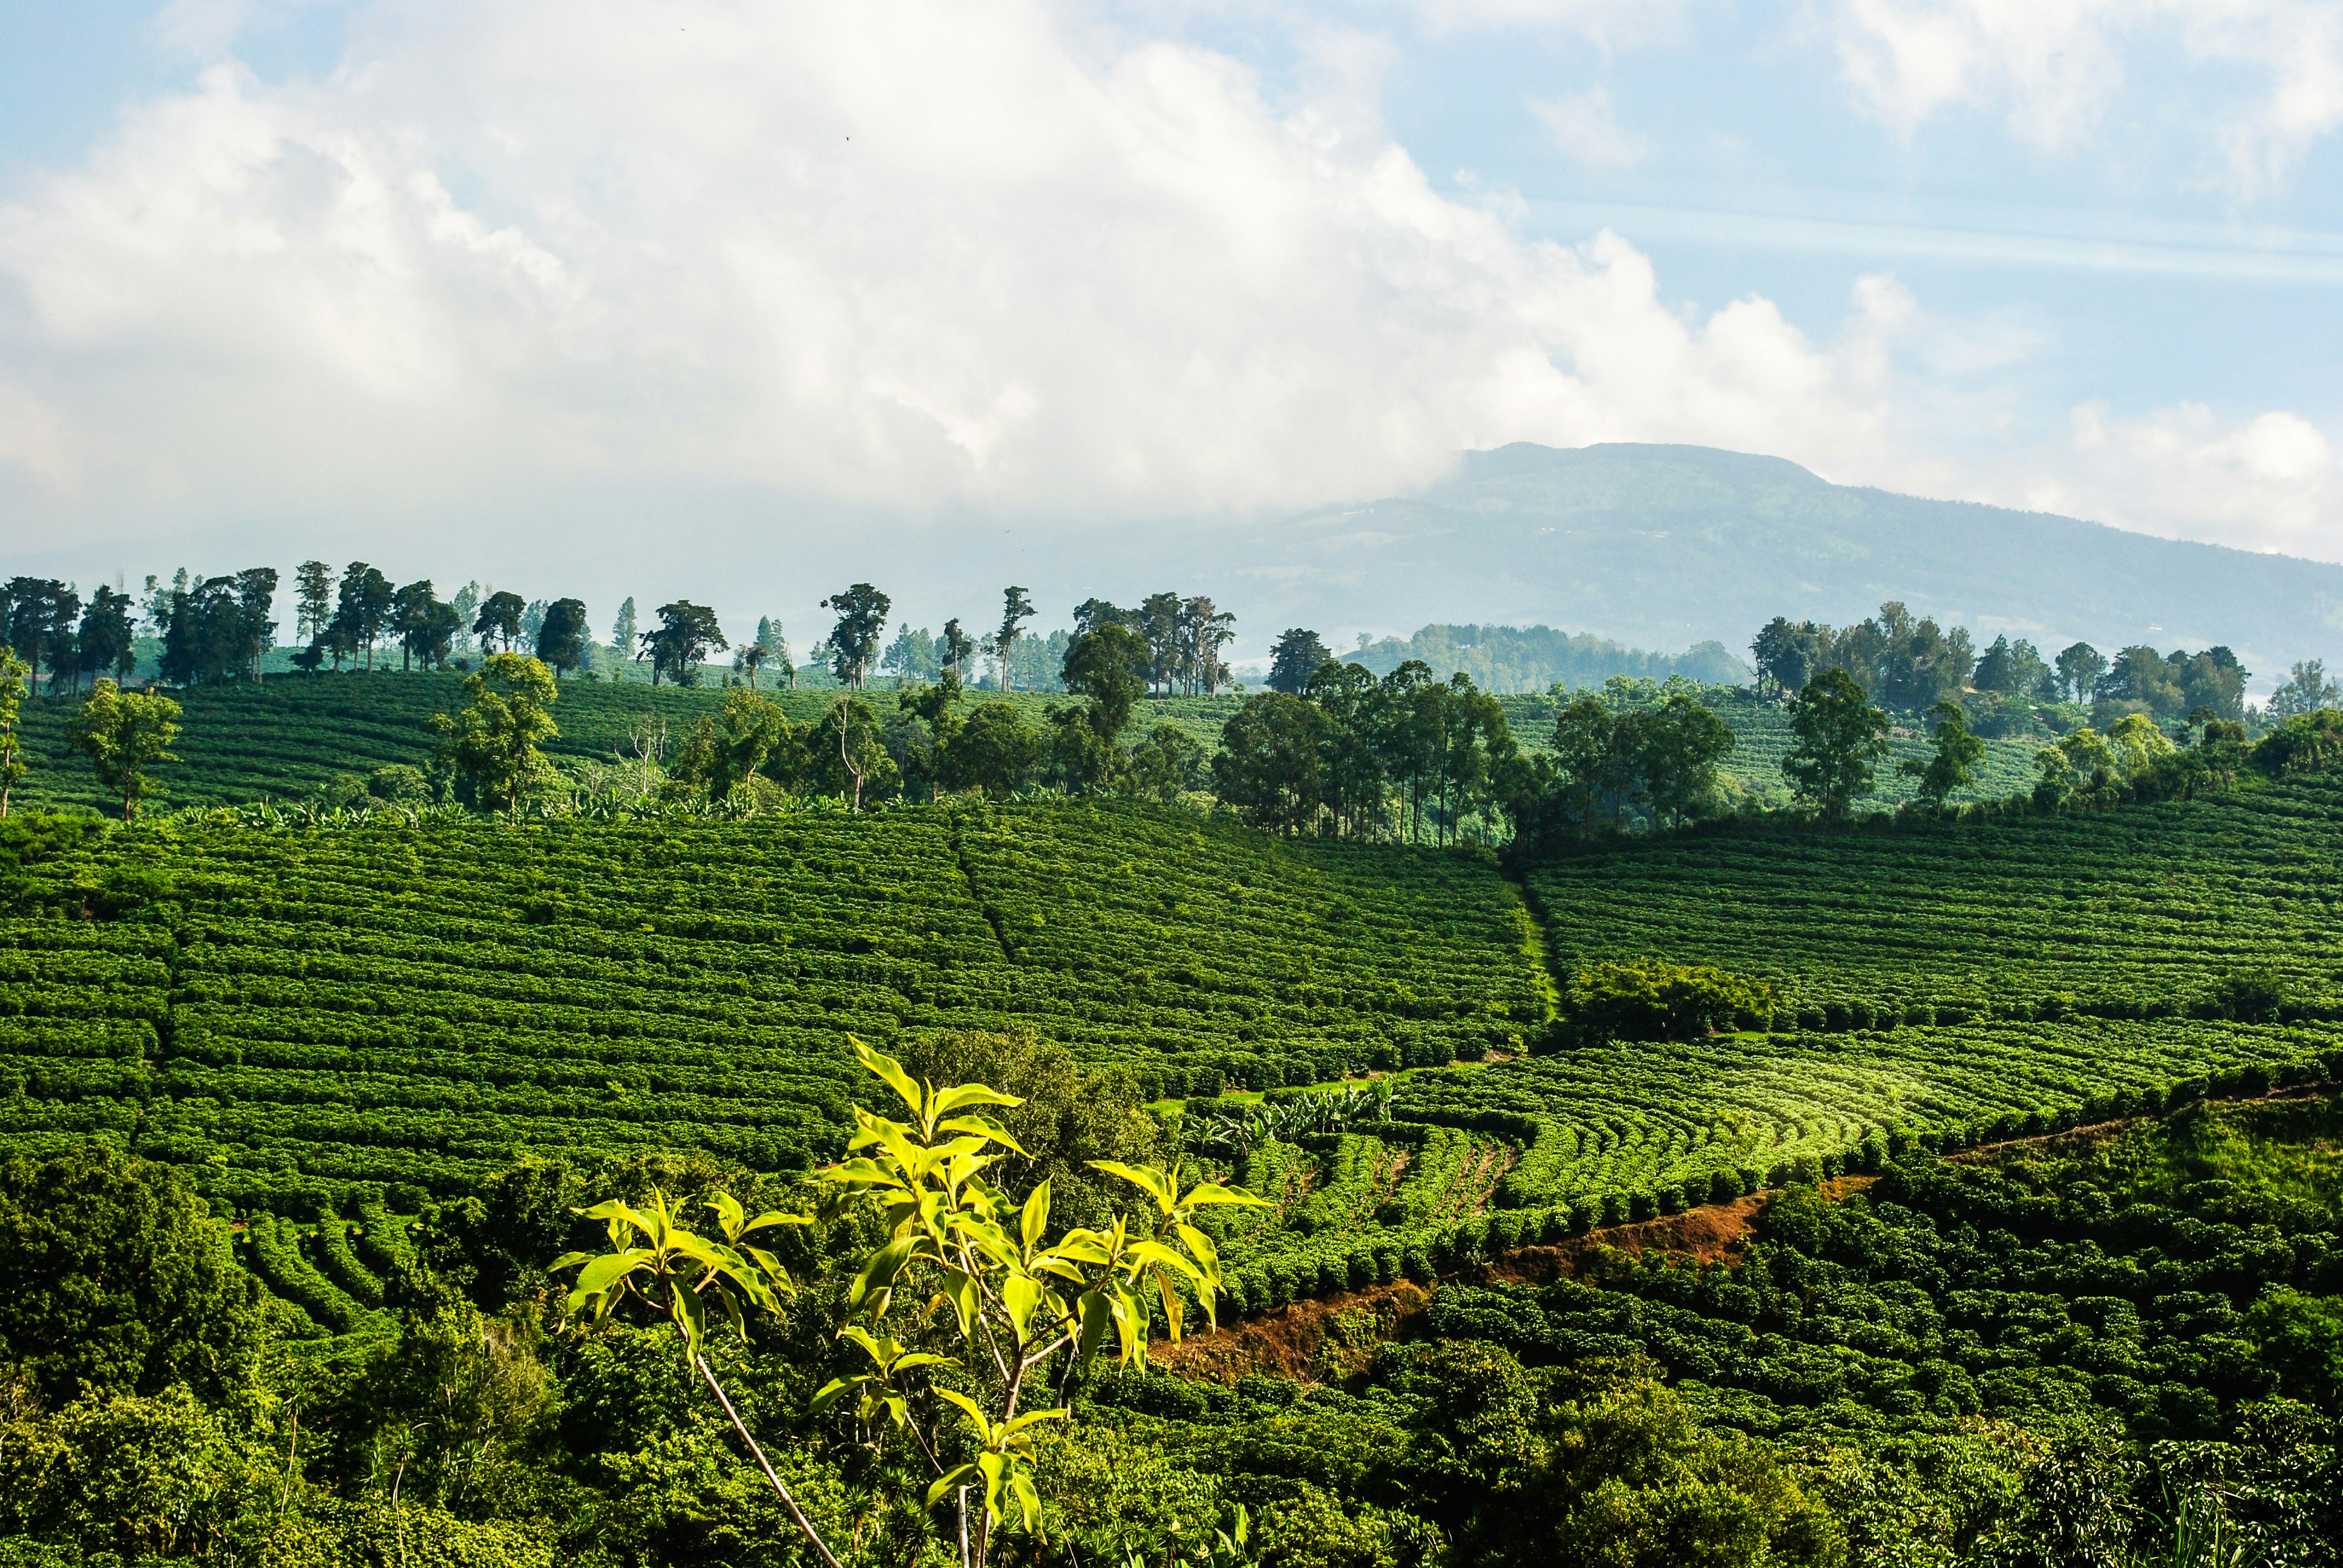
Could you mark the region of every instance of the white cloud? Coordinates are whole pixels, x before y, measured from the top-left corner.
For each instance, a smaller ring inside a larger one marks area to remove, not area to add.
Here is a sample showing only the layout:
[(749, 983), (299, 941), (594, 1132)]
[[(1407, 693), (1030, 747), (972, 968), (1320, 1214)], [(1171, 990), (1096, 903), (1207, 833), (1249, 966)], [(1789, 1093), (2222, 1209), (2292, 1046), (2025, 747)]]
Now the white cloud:
[(2233, 195), (2252, 198), (2281, 182), (2311, 145), (2343, 126), (2343, 6), (2335, 0), (1837, 0), (1835, 36), (1842, 70), (1861, 106), (1905, 135), (1951, 106), (2004, 107), (2016, 134), (2045, 151), (2068, 147), (2089, 136), (2127, 84), (2126, 55), (2131, 49), (2177, 46), (2196, 62), (2244, 66), (2261, 85), (2207, 126)]
[(112, 145), (0, 212), (0, 397), (38, 400), (47, 434), (1, 445), (29, 518), (160, 532), (195, 517), (428, 505), (600, 481), (726, 487), (911, 509), (965, 503), (1074, 516), (1276, 506), (1393, 490), (1433, 476), (1456, 450), (1514, 440), (1689, 439), (1820, 461), (1888, 437), (1893, 300), (1859, 300), (1841, 341), (1815, 345), (1756, 297), (1693, 319), (1661, 303), (1649, 260), (1608, 233), (1577, 247), (1525, 241), (1498, 216), (1444, 198), (1341, 81), (1302, 108), (1273, 111), (1244, 68), (1203, 49), (1147, 42), (1103, 52), (1038, 3), (815, 5), (523, 3), (386, 7), (354, 32), (377, 43), (320, 84), (277, 85), (223, 64), (193, 92), (137, 108)]
[(1566, 156), (1587, 167), (1611, 169), (1633, 167), (1647, 159), (1653, 150), (1650, 139), (1621, 126), (1607, 89), (1598, 86), (1583, 94), (1563, 99), (1532, 100), (1528, 106)]
[(2334, 443), (2318, 426), (2291, 411), (2270, 411), (2245, 420), (2225, 420), (2202, 405), (2188, 403), (2135, 417), (2119, 417), (2104, 402), (2075, 408), (2066, 440), (2058, 447), (2018, 458), (2012, 483), (1998, 498), (2035, 509), (2090, 518), (2136, 530), (2329, 559), (2343, 558), (2336, 520), (2343, 515), (2343, 465), (2338, 465)]
[(1435, 33), (1503, 28), (1533, 28), (1574, 32), (1603, 46), (1625, 46), (1680, 36), (1690, 0), (1383, 0), (1413, 10), (1426, 27)]

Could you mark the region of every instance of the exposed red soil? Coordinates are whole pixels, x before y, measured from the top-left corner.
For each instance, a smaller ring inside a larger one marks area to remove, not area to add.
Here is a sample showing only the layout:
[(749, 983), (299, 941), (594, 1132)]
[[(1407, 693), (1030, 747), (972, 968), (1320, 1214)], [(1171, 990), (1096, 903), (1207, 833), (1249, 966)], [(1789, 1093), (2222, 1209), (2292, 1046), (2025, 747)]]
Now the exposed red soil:
[(1217, 1331), (1189, 1336), (1174, 1346), (1159, 1342), (1151, 1351), (1151, 1359), (1182, 1377), (1231, 1383), (1246, 1374), (1262, 1373), (1312, 1382), (1351, 1371), (1362, 1371), (1374, 1342), (1390, 1338), (1430, 1302), (1430, 1291), (1404, 1278), (1393, 1282), (1296, 1302)]
[[(1159, 1342), (1150, 1353), (1158, 1363), (1181, 1376), (1226, 1382), (1254, 1372), (1310, 1382), (1363, 1369), (1373, 1342), (1391, 1338), (1427, 1306), (1436, 1288), (1402, 1281), (1295, 1302), (1223, 1328), (1186, 1337), (1177, 1347)], [(1763, 1193), (1654, 1220), (1590, 1231), (1558, 1244), (1522, 1248), (1454, 1275), (1457, 1282), (1545, 1282), (1580, 1271), (1589, 1261), (1607, 1254), (1660, 1251), (1711, 1261), (1738, 1255), (1773, 1193)], [(1825, 1194), (1836, 1198), (1869, 1183), (1875, 1177), (1846, 1177), (1825, 1185)]]

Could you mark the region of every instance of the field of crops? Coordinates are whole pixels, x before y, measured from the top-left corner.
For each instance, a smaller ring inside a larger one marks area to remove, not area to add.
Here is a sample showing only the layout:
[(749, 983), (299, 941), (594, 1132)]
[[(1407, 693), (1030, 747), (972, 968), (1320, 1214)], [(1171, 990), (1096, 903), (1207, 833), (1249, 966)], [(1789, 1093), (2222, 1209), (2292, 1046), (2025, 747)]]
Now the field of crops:
[[(22, 914), (0, 926), (0, 1143), (51, 1150), (94, 1135), (193, 1167), (223, 1201), (309, 1221), (384, 1201), (406, 1212), (524, 1156), (693, 1146), (774, 1170), (831, 1155), (860, 1082), (843, 1046), (850, 1032), (883, 1046), (925, 1030), (1028, 1030), (1133, 1071), (1148, 1095), (1206, 1097), (1408, 1069), (1387, 1113), (1252, 1145), (1235, 1162), (1275, 1211), (1215, 1217), (1249, 1304), (1731, 1195), (1913, 1143), (1963, 1145), (2343, 1068), (2331, 902), (2343, 889), (2337, 791), (2308, 784), (2112, 814), (1888, 832), (1717, 834), (1642, 843), (1546, 865), (1527, 879), (1558, 967), (1644, 954), (1773, 975), (1798, 1022), (1692, 1045), (1549, 1048), (1553, 990), (1528, 903), (1485, 858), (1273, 839), (1175, 809), (1118, 803), (617, 823), (446, 821), (290, 830), (186, 820), (121, 832), (35, 867)], [(2268, 1023), (2193, 1016), (2234, 971), (2270, 966), (2286, 998)], [(319, 1220), (284, 1270), (341, 1234)]]
[(2308, 784), (2084, 816), (1841, 834), (1740, 832), (1654, 842), (1557, 860), (1527, 879), (1564, 964), (1634, 955), (1716, 965), (1775, 979), (1807, 1028), (1985, 1018), (2142, 1017), (2188, 1010), (2238, 976), (2270, 972), (2299, 1004), (2328, 1008), (2343, 987), (2343, 939), (2334, 917), (2343, 890), (2343, 812), (2331, 785)]
[[(817, 811), (741, 822), (385, 825), (297, 832), (184, 823), (116, 834), (100, 848), (45, 864), (31, 899), (51, 912), (0, 926), (9, 1142), (49, 1147), (96, 1131), (208, 1172), (213, 1190), (242, 1198), (454, 1189), (525, 1152), (689, 1145), (780, 1169), (833, 1151), (845, 1120), (850, 1032), (882, 1045), (917, 1029), (1034, 1029), (1097, 1060), (1129, 1060), (1150, 1093), (1214, 1093), (1231, 1081), (1258, 1089), (1517, 1046), (1544, 1020), (1517, 895), (1492, 872), (1444, 858), (1343, 857), (1144, 807), (864, 816)], [(1034, 917), (1078, 884), (1091, 900), (1056, 926)]]
[[(263, 683), (198, 688), (175, 694), (184, 709), (177, 762), (156, 769), (158, 794), (149, 809), (299, 799), (342, 773), (364, 776), (386, 765), (428, 766), (432, 746), (429, 718), (461, 708), (460, 676), (384, 673), (272, 677)], [(553, 714), (562, 732), (548, 749), (558, 761), (609, 761), (630, 748), (637, 725), (664, 719), (671, 744), (723, 701), (720, 685), (685, 689), (573, 679), (565, 683)], [(35, 806), (104, 809), (85, 763), (65, 744), (72, 699), (40, 698), (25, 704), (27, 759), (32, 770), (18, 796)], [(1778, 708), (1713, 690), (1707, 697), (1735, 731), (1739, 743), (1726, 770), (1762, 800), (1787, 799), (1778, 767), (1789, 736)], [(1240, 698), (1151, 698), (1137, 709), (1134, 730), (1171, 721), (1211, 749)], [(2036, 741), (1991, 740), (1977, 787), (1958, 799), (2018, 794), (2032, 787)], [(1534, 750), (1547, 745), (1558, 704), (1549, 697), (1503, 698), (1516, 739)], [(1895, 804), (1913, 798), (1913, 781), (1895, 772), (1896, 760), (1928, 755), (1926, 738), (1900, 731), (1879, 774), (1878, 804)], [(836, 694), (803, 690), (773, 694), (796, 721), (817, 719)], [(1036, 726), (1066, 698), (1018, 692), (1009, 697)], [(884, 713), (893, 700), (892, 692), (874, 691), (870, 698)], [(975, 692), (973, 701), (1000, 701), (997, 693)]]

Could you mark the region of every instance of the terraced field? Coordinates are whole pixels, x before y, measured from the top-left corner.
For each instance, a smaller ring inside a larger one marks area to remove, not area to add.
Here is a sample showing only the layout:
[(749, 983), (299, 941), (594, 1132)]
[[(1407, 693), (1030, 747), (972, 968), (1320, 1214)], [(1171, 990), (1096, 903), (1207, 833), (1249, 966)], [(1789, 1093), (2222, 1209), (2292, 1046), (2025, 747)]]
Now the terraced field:
[[(430, 717), (461, 708), (460, 676), (384, 673), (275, 677), (260, 684), (200, 688), (174, 694), (185, 709), (177, 761), (156, 770), (159, 794), (149, 809), (299, 799), (342, 774), (364, 775), (388, 764), (427, 767), (431, 752)], [(724, 699), (720, 685), (688, 689), (573, 679), (564, 683), (554, 715), (562, 733), (547, 749), (563, 763), (608, 762), (631, 750), (637, 725), (664, 720), (671, 745)], [(99, 797), (85, 761), (67, 749), (65, 738), (72, 700), (40, 698), (25, 705), (27, 759), (32, 770), (18, 797), (33, 806), (111, 809)], [(1789, 736), (1778, 708), (1714, 689), (1707, 696), (1740, 739), (1726, 770), (1762, 800), (1787, 799), (1778, 766)], [(1149, 699), (1136, 711), (1134, 736), (1159, 722), (1173, 723), (1212, 750), (1238, 697)], [(2016, 794), (2032, 788), (2036, 741), (1991, 740), (1978, 785), (1959, 799)], [(1558, 702), (1546, 696), (1502, 698), (1516, 741), (1534, 751), (1548, 745)], [(1913, 798), (1913, 781), (1895, 772), (1897, 760), (1928, 755), (1926, 737), (1907, 732), (1892, 739), (1893, 757), (1880, 769), (1875, 803), (1889, 806)], [(771, 694), (798, 722), (818, 719), (836, 694), (804, 690)], [(1064, 697), (1018, 692), (1007, 698), (1036, 726)], [(894, 698), (884, 690), (869, 694), (883, 714)], [(975, 692), (972, 701), (1002, 701), (997, 693)]]
[[(739, 822), (381, 825), (297, 832), (171, 823), (43, 865), (23, 917), (0, 927), (11, 1049), (0, 1070), (22, 1098), (1, 1139), (42, 1147), (96, 1131), (210, 1172), (214, 1190), (243, 1197), (455, 1188), (525, 1153), (691, 1144), (769, 1169), (799, 1166), (835, 1149), (853, 1074), (846, 1035), (885, 1044), (916, 1030), (1022, 1029), (1061, 1039), (1091, 1060), (1129, 1061), (1151, 1093), (1213, 1093), (1231, 1081), (1258, 1089), (1517, 1046), (1544, 1020), (1513, 889), (1445, 858), (1370, 862), (1274, 845), (1246, 831), (1135, 805), (863, 816), (816, 812)], [(1031, 924), (1036, 896), (1060, 897), (1076, 849), (1128, 869), (1114, 897), (1085, 910), (1086, 942), (1052, 941)]]
[(2343, 800), (2331, 784), (2249, 789), (2197, 802), (2132, 807), (2113, 814), (1840, 833), (1745, 831), (1645, 843), (1564, 858), (1533, 872), (1526, 883), (1564, 965), (1635, 955), (1717, 965), (1776, 980), (1805, 1028), (1998, 1017), (2145, 1016), (2188, 1010), (2242, 976), (2270, 974), (2302, 1004), (2328, 1008), (2343, 987), (2343, 933), (2334, 919), (2343, 880)]
[[(451, 1194), (517, 1158), (694, 1146), (767, 1169), (799, 1168), (833, 1153), (860, 1082), (843, 1046), (936, 1030), (1029, 1030), (1132, 1070), (1149, 1095), (1210, 1097), (1229, 1087), (1286, 1093), (1378, 1070), (1404, 1073), (1386, 1113), (1251, 1146), (1236, 1171), (1275, 1201), (1274, 1215), (1216, 1218), (1249, 1304), (1751, 1191), (1795, 1172), (1861, 1166), (1902, 1145), (1959, 1146), (2343, 1070), (2332, 910), (2343, 854), (2338, 790), (2313, 783), (2102, 816), (1838, 834), (1745, 832), (1640, 843), (1539, 867), (1527, 882), (1546, 930), (1487, 858), (1273, 839), (1175, 809), (1118, 803), (632, 822), (440, 820), (291, 831), (184, 820), (121, 832), (36, 866), (0, 937), (0, 1144), (51, 1150), (94, 1135), (193, 1167), (216, 1198), (301, 1219)], [(1776, 1031), (1676, 1045), (1559, 1046), (1541, 940), (1562, 966), (1644, 954), (1771, 974), (1790, 998)], [(2231, 981), (2265, 967), (2277, 985), (2240, 1022)]]

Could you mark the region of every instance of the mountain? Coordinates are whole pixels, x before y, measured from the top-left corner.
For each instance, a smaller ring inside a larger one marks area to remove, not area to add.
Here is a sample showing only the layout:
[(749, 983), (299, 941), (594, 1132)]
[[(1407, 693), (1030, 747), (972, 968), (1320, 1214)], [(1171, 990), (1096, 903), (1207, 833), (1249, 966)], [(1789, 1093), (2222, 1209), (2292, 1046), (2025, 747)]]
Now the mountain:
[(1833, 485), (1789, 460), (1686, 446), (1612, 444), (1566, 450), (1523, 443), (1466, 455), (1453, 477), (1416, 496), (1320, 508), (1243, 533), (1226, 600), (1244, 608), (1251, 626), (1311, 624), (1336, 640), (1451, 620), (1584, 629), (1642, 648), (1674, 649), (1714, 638), (1738, 653), (1773, 615), (1845, 623), (1891, 599), (1976, 632), (1981, 646), (1999, 631), (2033, 639), (2048, 654), (2077, 638), (2107, 649), (2144, 642), (2164, 649), (2229, 644), (2266, 688), (2292, 660), (2343, 653), (2343, 566), (2157, 538), (2067, 518)]

